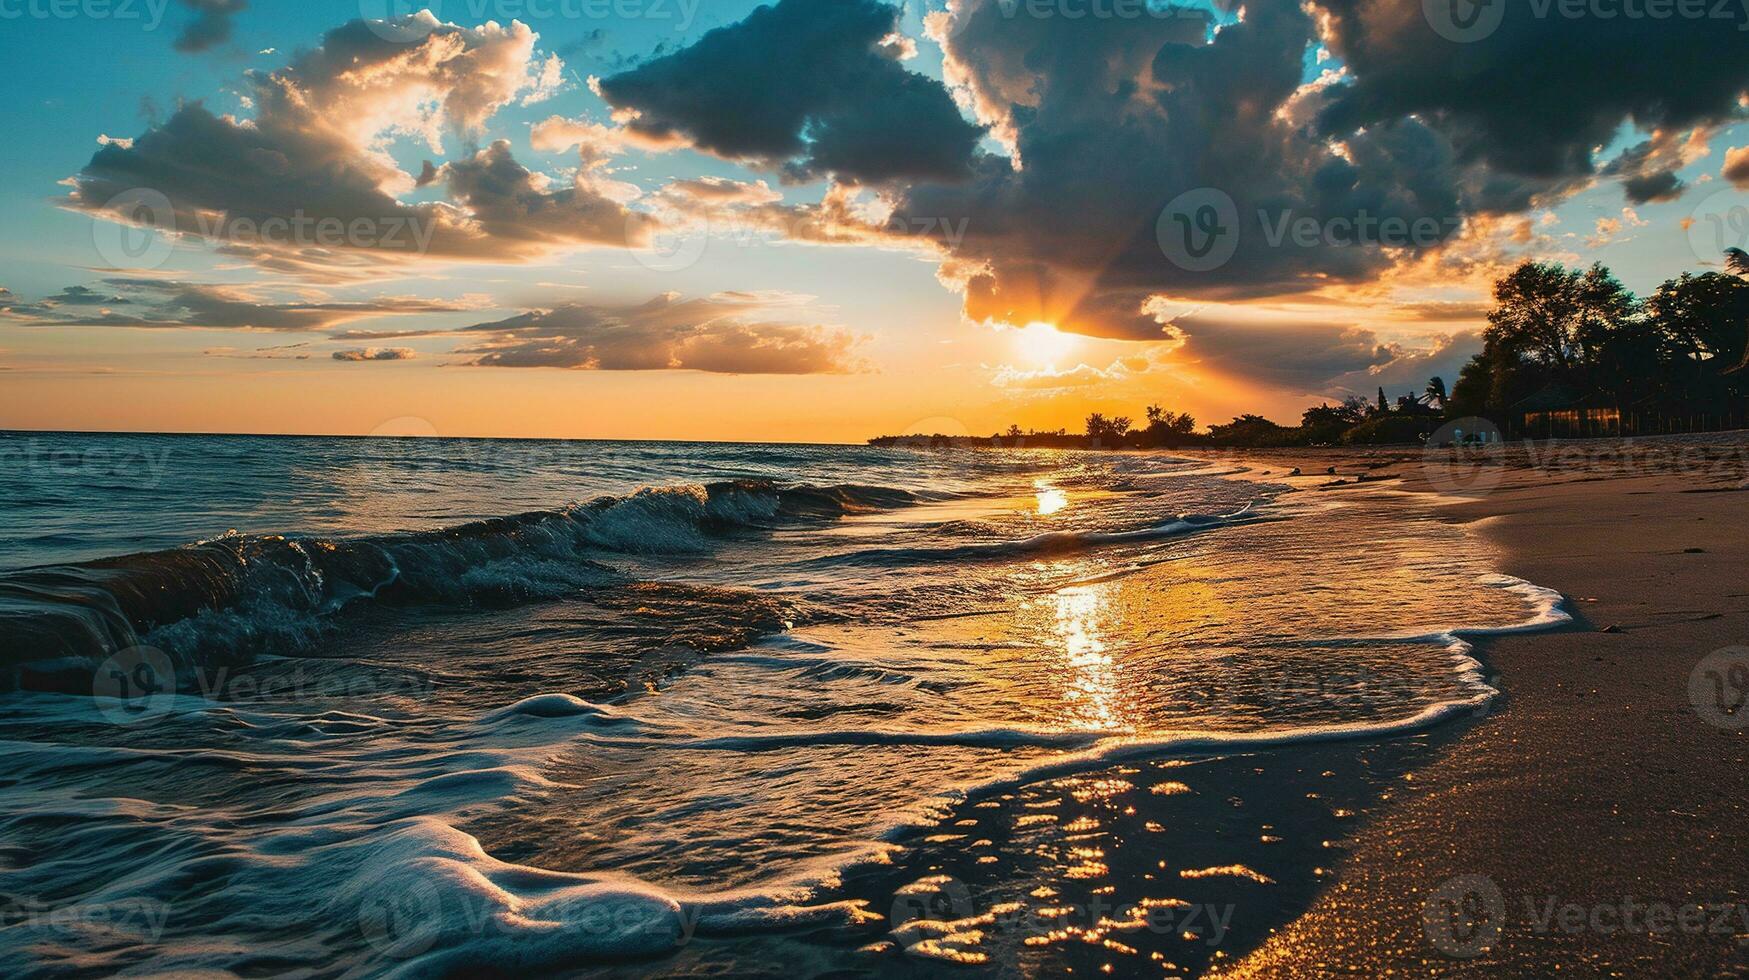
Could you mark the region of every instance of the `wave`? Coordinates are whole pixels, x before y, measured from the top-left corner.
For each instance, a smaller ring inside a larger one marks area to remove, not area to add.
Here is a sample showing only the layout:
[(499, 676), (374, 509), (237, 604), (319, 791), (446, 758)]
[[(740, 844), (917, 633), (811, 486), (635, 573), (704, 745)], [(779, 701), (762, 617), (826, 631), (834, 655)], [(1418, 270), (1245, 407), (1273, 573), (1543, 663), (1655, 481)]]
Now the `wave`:
[[(981, 726), (945, 731), (855, 727), (684, 738), (661, 732), (662, 750), (740, 754), (819, 746), (875, 745), (1043, 750), (1048, 753), (984, 778), (941, 787), (911, 808), (892, 813), (883, 830), (762, 886), (735, 892), (692, 892), (662, 888), (637, 878), (565, 873), (507, 864), (482, 853), (474, 838), (437, 819), (408, 820), (395, 833), (396, 848), (381, 847), (382, 862), (355, 876), (355, 882), (378, 882), (401, 875), (398, 887), (422, 890), (427, 911), (419, 929), (392, 936), (418, 951), (399, 968), (406, 975), (491, 967), (515, 949), (519, 964), (536, 968), (666, 954), (696, 935), (740, 935), (767, 930), (861, 921), (869, 914), (855, 902), (821, 901), (850, 868), (869, 862), (886, 863), (893, 849), (923, 830), (936, 827), (948, 809), (1011, 792), (1022, 786), (1147, 759), (1230, 755), (1352, 740), (1373, 740), (1422, 733), (1452, 719), (1486, 712), (1499, 693), (1481, 680), (1477, 669), (1470, 694), (1428, 705), (1399, 718), (1246, 732), (1164, 731), (1136, 737), (1006, 726)], [(1467, 659), (1469, 648), (1460, 637), (1539, 631), (1569, 622), (1560, 594), (1504, 575), (1485, 577), (1481, 584), (1521, 594), (1532, 610), (1528, 619), (1499, 627), (1455, 627), (1425, 636)], [(490, 713), (482, 720), (575, 718), (590, 728), (628, 725), (635, 703), (615, 708), (563, 696), (544, 695)], [(487, 937), (450, 920), (470, 905), (488, 910), (527, 907), (538, 913), (508, 918)], [(636, 926), (610, 935), (579, 926), (606, 916), (620, 916)], [(349, 885), (339, 900), (369, 905), (368, 895)]]
[(626, 576), (597, 560), (607, 554), (688, 554), (707, 551), (716, 540), (798, 522), (834, 520), (855, 513), (905, 506), (919, 499), (906, 489), (855, 485), (780, 485), (766, 481), (737, 480), (653, 488), (560, 508), (485, 519), (441, 529), (343, 538), (232, 534), (178, 548), (67, 565), (30, 568), (0, 575), (0, 689), (90, 690), (92, 666), (116, 651), (144, 643), (163, 647), (184, 662), (209, 663), (306, 645), (336, 613), (359, 604), (515, 603), (630, 582)]
[[(1026, 538), (935, 547), (886, 548), (867, 549), (815, 559), (811, 564), (902, 565), (915, 563), (990, 560), (1038, 555), (1070, 554), (1095, 548), (1160, 540), (1206, 531), (1275, 519), (1261, 515), (1250, 503), (1239, 510), (1228, 514), (1209, 515), (1187, 514), (1159, 523), (1131, 529), (1110, 531), (1074, 530), (1047, 531)], [(963, 528), (955, 526), (948, 533), (962, 533)]]

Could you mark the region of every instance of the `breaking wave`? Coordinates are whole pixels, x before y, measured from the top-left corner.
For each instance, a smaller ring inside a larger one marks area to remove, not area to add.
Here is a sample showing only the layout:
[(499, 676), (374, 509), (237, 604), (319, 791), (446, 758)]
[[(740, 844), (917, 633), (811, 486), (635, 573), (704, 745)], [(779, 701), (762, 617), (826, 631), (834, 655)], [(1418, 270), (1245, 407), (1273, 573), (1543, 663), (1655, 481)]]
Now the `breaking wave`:
[(800, 522), (834, 520), (849, 514), (906, 506), (919, 498), (903, 489), (854, 485), (780, 485), (767, 481), (739, 480), (646, 489), (556, 509), (485, 519), (440, 529), (342, 538), (231, 534), (183, 547), (67, 565), (28, 568), (0, 576), (0, 689), (89, 690), (92, 666), (117, 650), (148, 642), (197, 663), (299, 648), (341, 611), (364, 604), (392, 606), (443, 603), (506, 604), (554, 597), (587, 588), (629, 584), (628, 577), (596, 559), (613, 554), (673, 555), (705, 552), (718, 540)]

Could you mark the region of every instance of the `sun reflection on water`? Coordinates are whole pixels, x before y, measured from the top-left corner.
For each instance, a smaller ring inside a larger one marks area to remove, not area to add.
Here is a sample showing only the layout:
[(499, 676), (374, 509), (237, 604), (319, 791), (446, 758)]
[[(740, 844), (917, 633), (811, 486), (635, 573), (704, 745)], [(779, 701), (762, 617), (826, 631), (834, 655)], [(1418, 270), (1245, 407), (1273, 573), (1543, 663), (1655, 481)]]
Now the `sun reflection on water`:
[(1064, 694), (1070, 724), (1083, 730), (1110, 731), (1124, 727), (1120, 714), (1119, 672), (1102, 636), (1103, 620), (1107, 614), (1103, 587), (1096, 585), (1064, 589), (1055, 594), (1055, 632), (1068, 672)]
[(1041, 482), (1035, 484), (1037, 504), (1037, 512), (1039, 516), (1048, 516), (1056, 513), (1066, 508), (1070, 502), (1066, 491)]

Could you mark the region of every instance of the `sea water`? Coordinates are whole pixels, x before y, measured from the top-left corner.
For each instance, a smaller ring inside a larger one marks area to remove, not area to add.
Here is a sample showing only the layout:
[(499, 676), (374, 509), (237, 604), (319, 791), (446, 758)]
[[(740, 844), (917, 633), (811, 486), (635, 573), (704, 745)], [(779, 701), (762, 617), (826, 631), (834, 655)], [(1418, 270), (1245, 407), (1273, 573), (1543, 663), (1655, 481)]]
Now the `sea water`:
[(11, 975), (206, 971), (324, 976), (461, 974), (838, 975), (1080, 968), (1150, 976), (1191, 974), (1238, 953), (1326, 886), (1346, 820), (1378, 804), (1453, 725), (1487, 712), (1498, 690), (1464, 636), (1558, 622), (1557, 596), (1499, 573), (1484, 542), (1410, 495), (1324, 493), (1238, 464), (1160, 454), (655, 443), (0, 433), (0, 969)]

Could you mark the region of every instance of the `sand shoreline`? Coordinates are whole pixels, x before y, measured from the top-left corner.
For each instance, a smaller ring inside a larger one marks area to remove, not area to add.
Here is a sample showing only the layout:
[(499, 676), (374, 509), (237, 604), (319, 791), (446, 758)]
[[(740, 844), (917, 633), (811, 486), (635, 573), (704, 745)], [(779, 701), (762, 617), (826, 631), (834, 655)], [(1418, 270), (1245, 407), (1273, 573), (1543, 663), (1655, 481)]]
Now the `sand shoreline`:
[(1563, 631), (1489, 638), (1476, 646), (1505, 695), (1493, 715), (1469, 726), (1354, 833), (1334, 880), (1305, 913), (1220, 973), (1225, 976), (1459, 975), (1464, 976), (1749, 976), (1749, 855), (1734, 845), (1749, 799), (1749, 735), (1691, 704), (1690, 682), (1708, 653), (1749, 641), (1749, 498), (1737, 496), (1749, 474), (1749, 433), (1519, 445), (1475, 467), (1412, 448), (1268, 451), (1244, 454), (1252, 474), (1286, 481), (1315, 492), (1460, 492), (1443, 513), (1472, 526), (1501, 550), (1501, 571), (1562, 592), (1577, 622)]

